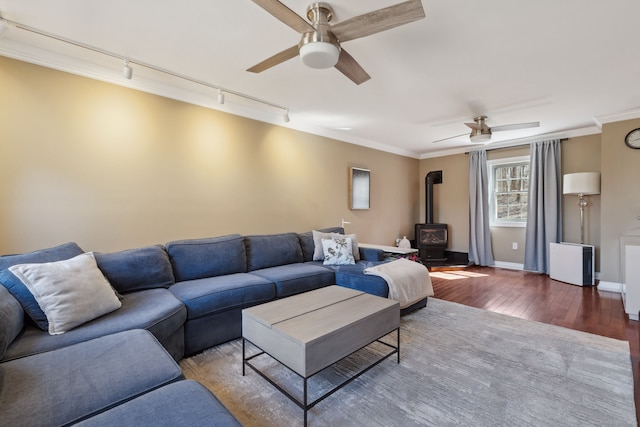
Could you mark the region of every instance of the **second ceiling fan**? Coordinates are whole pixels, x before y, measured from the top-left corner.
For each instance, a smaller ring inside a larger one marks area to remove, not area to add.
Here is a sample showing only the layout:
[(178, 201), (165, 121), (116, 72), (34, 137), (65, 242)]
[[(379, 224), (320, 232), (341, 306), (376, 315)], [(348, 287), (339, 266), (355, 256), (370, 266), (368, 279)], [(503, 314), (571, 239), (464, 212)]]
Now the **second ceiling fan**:
[(514, 130), (530, 128), (539, 126), (540, 122), (532, 122), (513, 124), (504, 125), (489, 127), (486, 123), (487, 116), (482, 115), (474, 118), (474, 123), (465, 123), (471, 130), (470, 134), (466, 133), (433, 141), (435, 143), (468, 135), (470, 139), (471, 143), (486, 143), (490, 141), (493, 132)]
[(274, 55), (247, 70), (255, 73), (259, 73), (290, 59), (300, 55), (304, 64), (313, 68), (327, 68), (334, 67), (358, 85), (370, 79), (370, 77), (354, 58), (342, 48), (341, 43), (377, 33), (424, 18), (425, 14), (420, 0), (411, 0), (354, 17), (338, 23), (333, 26), (329, 23), (333, 17), (333, 10), (328, 3), (312, 3), (307, 9), (308, 22), (278, 0), (252, 0), (257, 4), (285, 24), (302, 34), (302, 38), (298, 44)]

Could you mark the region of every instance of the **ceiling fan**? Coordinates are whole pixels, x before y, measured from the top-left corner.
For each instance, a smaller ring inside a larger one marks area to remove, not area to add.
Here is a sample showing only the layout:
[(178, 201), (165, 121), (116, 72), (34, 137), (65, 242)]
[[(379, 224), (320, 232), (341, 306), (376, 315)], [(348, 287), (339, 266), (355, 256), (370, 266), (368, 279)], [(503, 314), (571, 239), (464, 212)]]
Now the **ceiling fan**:
[[(474, 123), (465, 123), (465, 125), (472, 129), (469, 135), (471, 143), (485, 143), (491, 140), (492, 132), (515, 130), (530, 128), (539, 126), (540, 122), (533, 122), (513, 124), (489, 127), (486, 123), (487, 116), (482, 115), (474, 118)], [(434, 141), (432, 142), (435, 143), (467, 135), (467, 133), (458, 135)]]
[(300, 55), (304, 64), (312, 68), (327, 68), (334, 67), (358, 85), (370, 79), (369, 75), (341, 45), (342, 43), (374, 34), (424, 18), (425, 14), (420, 0), (411, 0), (357, 16), (333, 25), (329, 24), (334, 14), (333, 10), (329, 4), (316, 2), (307, 7), (307, 16), (309, 23), (278, 0), (252, 0), (257, 4), (282, 22), (302, 34), (302, 38), (298, 44), (272, 56), (247, 70), (250, 72), (259, 73), (294, 57)]

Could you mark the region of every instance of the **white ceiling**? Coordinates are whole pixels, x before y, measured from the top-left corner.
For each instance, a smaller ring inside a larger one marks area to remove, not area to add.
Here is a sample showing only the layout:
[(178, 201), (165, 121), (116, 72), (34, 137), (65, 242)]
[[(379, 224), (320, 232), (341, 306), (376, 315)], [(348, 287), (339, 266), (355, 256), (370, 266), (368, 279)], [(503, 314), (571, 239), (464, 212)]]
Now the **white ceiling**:
[[(432, 141), (468, 132), (464, 123), (483, 113), (491, 126), (539, 120), (540, 128), (493, 133), (492, 145), (499, 146), (548, 137), (564, 137), (598, 132), (597, 123), (640, 116), (640, 58), (636, 32), (640, 6), (638, 0), (543, 0), (531, 1), (495, 0), (422, 0), (427, 18), (342, 45), (372, 77), (359, 87), (335, 69), (312, 70), (295, 58), (257, 75), (244, 70), (298, 42), (300, 35), (249, 0), (109, 0), (0, 0), (0, 17), (64, 38), (203, 82), (235, 91), (290, 109), (291, 122), (282, 123), (282, 110), (228, 95), (223, 106), (216, 104), (216, 90), (133, 64), (134, 76), (131, 81), (122, 78), (123, 61), (11, 26), (0, 40), (0, 54), (262, 120), (317, 134), (418, 158), (464, 151), (471, 147), (466, 136), (438, 143)], [(336, 1), (329, 2), (335, 11), (333, 23), (393, 4), (398, 0)], [(309, 0), (282, 0), (290, 8), (304, 17)]]

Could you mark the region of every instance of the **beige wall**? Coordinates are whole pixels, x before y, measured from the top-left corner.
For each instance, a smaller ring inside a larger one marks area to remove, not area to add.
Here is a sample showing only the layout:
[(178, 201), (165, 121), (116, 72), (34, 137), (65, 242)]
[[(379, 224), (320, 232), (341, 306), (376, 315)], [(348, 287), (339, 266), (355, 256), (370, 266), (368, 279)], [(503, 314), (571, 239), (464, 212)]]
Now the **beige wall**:
[[(300, 232), (340, 224), (342, 218), (350, 222), (345, 231), (358, 234), (360, 241), (389, 245), (403, 235), (410, 236), (418, 216), (418, 160), (366, 148), (255, 121), (6, 58), (0, 57), (0, 79), (2, 83), (0, 141), (0, 253), (21, 252), (76, 240), (86, 250), (108, 251), (166, 242), (173, 239), (205, 237), (230, 233), (259, 234), (292, 231)], [(351, 211), (348, 206), (348, 170), (351, 165), (371, 169), (371, 210)]]
[[(468, 252), (469, 217), (468, 210), (468, 156), (464, 154), (455, 155), (421, 160), (420, 165), (420, 219), (424, 221), (424, 178), (430, 170), (443, 170), (443, 184), (434, 186), (435, 221), (448, 223), (452, 238), (449, 244), (449, 251)], [(568, 139), (562, 143), (562, 165), (563, 173), (580, 172), (600, 172), (600, 134)], [(509, 227), (491, 227), (492, 247), (495, 260), (499, 262), (520, 264), (524, 264), (525, 228)], [(563, 218), (564, 236), (563, 241), (580, 242), (579, 213), (576, 196), (563, 196)], [(600, 196), (590, 196), (586, 217), (586, 242), (595, 245), (597, 249), (600, 245)], [(505, 149), (491, 150), (487, 153), (488, 160), (529, 155), (529, 146), (524, 146)], [(519, 245), (517, 250), (512, 249), (514, 241)], [(599, 271), (598, 257), (596, 257), (596, 270)]]
[(602, 179), (601, 187), (601, 280), (611, 282), (620, 283), (622, 279), (620, 272), (620, 235), (640, 235), (640, 150), (629, 149), (624, 143), (625, 135), (630, 131), (640, 127), (640, 119), (604, 124), (602, 135), (601, 166)]

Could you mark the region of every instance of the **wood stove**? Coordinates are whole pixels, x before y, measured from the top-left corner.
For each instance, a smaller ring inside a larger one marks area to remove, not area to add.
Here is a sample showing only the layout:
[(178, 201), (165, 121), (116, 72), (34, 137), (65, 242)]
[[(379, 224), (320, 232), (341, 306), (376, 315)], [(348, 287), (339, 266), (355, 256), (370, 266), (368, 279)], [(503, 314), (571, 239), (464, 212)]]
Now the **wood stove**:
[(425, 178), (425, 184), (426, 198), (425, 196), (426, 224), (415, 224), (415, 232), (416, 246), (419, 250), (419, 255), (423, 262), (427, 264), (432, 264), (438, 262), (443, 262), (447, 260), (445, 253), (448, 243), (448, 228), (447, 224), (437, 224), (433, 222), (433, 185), (442, 183), (442, 171), (430, 171)]

